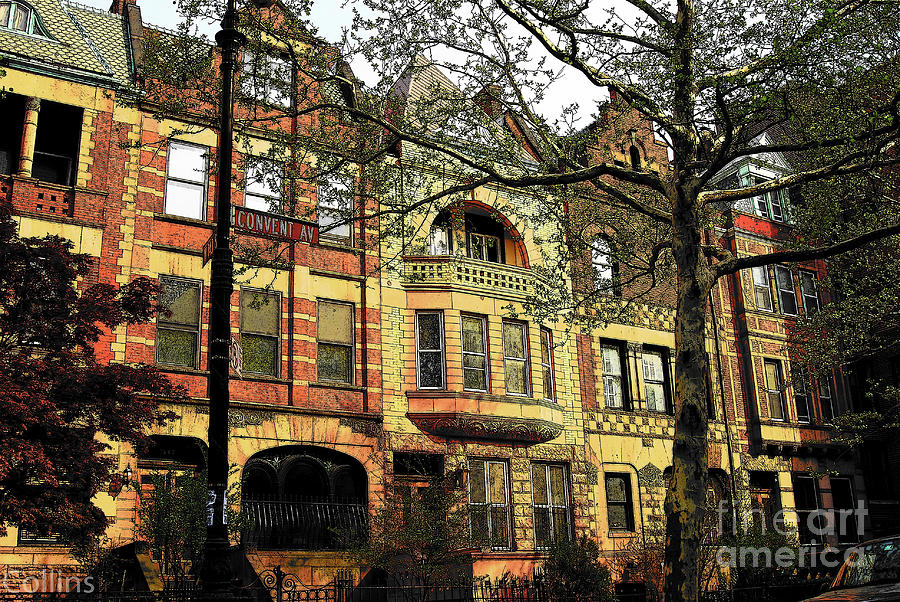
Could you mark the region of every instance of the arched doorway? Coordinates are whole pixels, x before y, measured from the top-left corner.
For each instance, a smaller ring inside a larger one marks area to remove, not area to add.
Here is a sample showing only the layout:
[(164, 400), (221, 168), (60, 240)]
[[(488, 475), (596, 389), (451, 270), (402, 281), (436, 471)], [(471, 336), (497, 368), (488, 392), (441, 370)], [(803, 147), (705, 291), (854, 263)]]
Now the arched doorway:
[(345, 454), (328, 449), (309, 446), (285, 446), (257, 453), (247, 461), (242, 474), (242, 505), (253, 521), (245, 536), (245, 542), (263, 549), (286, 549), (309, 550), (344, 549), (353, 539), (365, 535), (367, 528), (367, 482), (365, 470), (357, 460)]

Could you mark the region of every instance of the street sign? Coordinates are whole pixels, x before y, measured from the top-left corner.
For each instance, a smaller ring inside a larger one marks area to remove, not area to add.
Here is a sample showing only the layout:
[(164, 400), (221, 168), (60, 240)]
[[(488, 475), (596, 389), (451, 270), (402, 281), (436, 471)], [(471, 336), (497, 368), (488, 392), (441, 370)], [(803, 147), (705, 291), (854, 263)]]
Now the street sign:
[(216, 239), (216, 235), (215, 230), (210, 236), (207, 242), (203, 246), (202, 251), (203, 267), (208, 263), (212, 256), (215, 248)]
[(315, 223), (238, 206), (232, 206), (232, 225), (236, 230), (283, 240), (290, 240), (309, 243), (318, 243), (318, 225)]

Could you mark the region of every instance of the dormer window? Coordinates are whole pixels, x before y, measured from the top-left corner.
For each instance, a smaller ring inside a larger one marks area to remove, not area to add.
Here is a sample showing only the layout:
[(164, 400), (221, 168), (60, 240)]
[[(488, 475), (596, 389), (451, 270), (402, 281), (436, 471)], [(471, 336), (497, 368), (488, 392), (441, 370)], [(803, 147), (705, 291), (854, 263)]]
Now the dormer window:
[(25, 3), (19, 2), (0, 2), (0, 28), (3, 28), (26, 34), (49, 38), (51, 37), (44, 27), (36, 11)]

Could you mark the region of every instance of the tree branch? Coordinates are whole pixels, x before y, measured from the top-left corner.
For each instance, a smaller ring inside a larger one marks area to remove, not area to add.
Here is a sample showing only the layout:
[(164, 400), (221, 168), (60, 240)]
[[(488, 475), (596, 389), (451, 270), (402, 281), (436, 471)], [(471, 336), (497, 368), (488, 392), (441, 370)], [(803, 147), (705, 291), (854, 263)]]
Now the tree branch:
[(788, 263), (821, 259), (857, 249), (869, 243), (881, 240), (893, 235), (900, 234), (900, 223), (871, 231), (854, 238), (830, 245), (812, 249), (783, 251), (747, 257), (733, 258), (716, 264), (713, 268), (716, 278), (745, 269), (773, 264)]

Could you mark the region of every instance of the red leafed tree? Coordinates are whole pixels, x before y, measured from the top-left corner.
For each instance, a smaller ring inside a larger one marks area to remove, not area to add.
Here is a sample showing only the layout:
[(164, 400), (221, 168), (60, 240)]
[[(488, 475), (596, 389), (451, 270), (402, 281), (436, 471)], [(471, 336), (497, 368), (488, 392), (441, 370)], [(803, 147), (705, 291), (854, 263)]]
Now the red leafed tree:
[(151, 426), (164, 423), (175, 416), (160, 409), (159, 401), (179, 399), (183, 392), (155, 369), (145, 365), (103, 364), (96, 359), (93, 346), (104, 331), (123, 324), (145, 322), (156, 312), (154, 282), (141, 277), (120, 288), (102, 283), (76, 289), (76, 281), (89, 275), (93, 260), (90, 256), (73, 253), (73, 244), (59, 237), (21, 238), (9, 213), (0, 205), (0, 533), (14, 523), (38, 534), (55, 533), (72, 544), (104, 531), (108, 520), (91, 499), (108, 483), (116, 464), (107, 441), (123, 441), (140, 446)]

